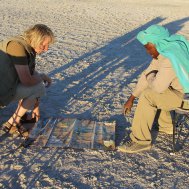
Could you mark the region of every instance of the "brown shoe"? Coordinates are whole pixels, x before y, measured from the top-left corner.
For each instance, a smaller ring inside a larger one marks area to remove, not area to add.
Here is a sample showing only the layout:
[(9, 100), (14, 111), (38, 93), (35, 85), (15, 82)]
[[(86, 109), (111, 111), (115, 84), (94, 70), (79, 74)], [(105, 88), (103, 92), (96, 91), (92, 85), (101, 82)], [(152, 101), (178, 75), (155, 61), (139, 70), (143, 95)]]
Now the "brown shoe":
[(17, 130), (16, 126), (14, 126), (8, 122), (6, 122), (2, 124), (2, 130), (6, 133), (10, 133), (10, 134), (16, 131)]

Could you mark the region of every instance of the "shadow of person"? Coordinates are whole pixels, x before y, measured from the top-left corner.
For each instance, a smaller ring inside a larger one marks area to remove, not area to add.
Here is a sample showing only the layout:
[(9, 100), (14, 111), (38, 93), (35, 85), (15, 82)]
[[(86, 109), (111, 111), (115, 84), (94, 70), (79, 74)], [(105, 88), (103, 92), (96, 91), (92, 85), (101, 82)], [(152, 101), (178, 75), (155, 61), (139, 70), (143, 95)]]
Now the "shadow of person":
[[(145, 50), (141, 50), (138, 46), (139, 45), (135, 38), (136, 34), (141, 30), (153, 24), (157, 24), (164, 20), (164, 18), (158, 17), (149, 22), (142, 26), (122, 36), (112, 40), (102, 47), (98, 48), (94, 50), (84, 54), (78, 58), (73, 60), (67, 64), (60, 67), (50, 72), (50, 76), (55, 77), (56, 74), (60, 73), (64, 76), (64, 80), (55, 79), (55, 84), (51, 87), (51, 91), (56, 91), (56, 100), (53, 102), (56, 107), (56, 112), (59, 114), (63, 112), (62, 109), (66, 112), (68, 110), (72, 110), (71, 114), (80, 118), (88, 117), (89, 118), (98, 119), (98, 115), (92, 113), (91, 115), (91, 110), (99, 105), (101, 99), (107, 99), (102, 103), (105, 104), (111, 103), (115, 95), (121, 93), (123, 88), (139, 75), (146, 66), (149, 61), (149, 57), (145, 56)], [(76, 99), (83, 99), (83, 96), (88, 96), (84, 99), (91, 103), (92, 103), (92, 107), (80, 114), (78, 114), (78, 110), (73, 110), (73, 108)], [(86, 65), (81, 68), (77, 70), (76, 74), (68, 74), (70, 67), (82, 67), (79, 65)], [(141, 62), (141, 56), (143, 57)], [(123, 72), (122, 76), (120, 72)], [(128, 74), (128, 72), (132, 72)], [(99, 111), (103, 111), (102, 109)]]
[[(136, 79), (147, 66), (151, 60), (151, 57), (147, 56), (145, 50), (142, 46), (136, 39), (138, 32), (145, 29), (153, 24), (159, 24), (167, 18), (158, 17), (124, 35), (114, 39), (102, 47), (96, 49), (88, 52), (64, 65), (58, 68), (49, 73), (54, 78), (56, 74), (60, 74), (64, 76), (64, 80), (55, 79), (55, 84), (51, 88), (50, 93), (56, 97), (53, 101), (53, 106), (57, 108), (53, 110), (55, 114), (67, 117), (73, 117), (82, 119), (103, 120), (116, 120), (117, 124), (121, 128), (128, 127), (130, 124), (126, 122), (121, 113), (121, 105), (130, 94), (131, 89), (124, 90), (132, 83), (136, 83)], [(170, 29), (172, 33), (178, 32), (189, 19), (188, 17), (181, 19), (164, 25)], [(69, 69), (72, 67), (76, 68), (79, 67), (75, 74), (70, 74)]]

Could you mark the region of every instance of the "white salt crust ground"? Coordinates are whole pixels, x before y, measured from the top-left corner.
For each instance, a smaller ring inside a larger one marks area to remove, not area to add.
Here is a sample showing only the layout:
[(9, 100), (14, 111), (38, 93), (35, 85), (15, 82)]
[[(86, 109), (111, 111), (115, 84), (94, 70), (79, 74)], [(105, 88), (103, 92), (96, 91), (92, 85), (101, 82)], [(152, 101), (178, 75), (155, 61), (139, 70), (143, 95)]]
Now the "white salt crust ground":
[[(47, 95), (42, 99), (41, 106), (42, 118), (50, 116), (59, 116), (106, 121), (116, 121), (116, 143), (120, 144), (125, 134), (129, 133), (136, 102), (130, 117), (126, 120), (122, 114), (122, 107), (135, 86), (137, 78), (150, 62), (150, 58), (135, 37), (139, 31), (146, 28), (152, 24), (163, 24), (173, 33), (179, 33), (185, 35), (189, 40), (189, 0), (161, 0), (157, 1), (147, 0), (42, 0), (16, 0), (6, 1), (0, 0), (0, 39), (18, 34), (32, 25), (38, 23), (43, 23), (49, 26), (55, 32), (57, 41), (48, 52), (37, 58), (37, 70), (49, 74), (53, 80), (53, 84), (47, 91)], [(1, 138), (0, 149), (1, 156), (0, 167), (0, 188), (57, 188), (87, 188), (134, 188), (138, 189), (147, 188), (171, 188), (186, 189), (189, 185), (189, 164), (188, 138), (183, 149), (178, 154), (170, 156), (172, 137), (153, 131), (156, 139), (151, 151), (138, 154), (126, 154), (115, 151), (109, 152), (89, 150), (58, 149), (22, 148), (15, 150), (23, 140), (18, 138)], [(9, 118), (16, 108), (16, 104), (12, 104), (0, 111), (1, 123)]]

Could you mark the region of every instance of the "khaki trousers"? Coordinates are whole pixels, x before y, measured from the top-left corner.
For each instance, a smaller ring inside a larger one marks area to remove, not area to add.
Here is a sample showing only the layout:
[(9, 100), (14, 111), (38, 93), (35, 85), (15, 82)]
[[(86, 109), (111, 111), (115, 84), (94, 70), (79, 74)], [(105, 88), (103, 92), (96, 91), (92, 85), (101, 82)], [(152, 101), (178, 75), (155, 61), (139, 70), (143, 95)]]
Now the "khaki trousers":
[(181, 106), (183, 95), (180, 93), (173, 91), (175, 90), (168, 89), (162, 93), (158, 93), (149, 88), (147, 88), (147, 89), (143, 91), (139, 98), (138, 104), (135, 113), (133, 120), (130, 137), (132, 141), (133, 141), (140, 144), (150, 144), (152, 140), (151, 134), (151, 130), (157, 110), (157, 109), (161, 109), (161, 111), (158, 122), (160, 126), (160, 127), (171, 128), (173, 127), (170, 113), (171, 112), (169, 111)]

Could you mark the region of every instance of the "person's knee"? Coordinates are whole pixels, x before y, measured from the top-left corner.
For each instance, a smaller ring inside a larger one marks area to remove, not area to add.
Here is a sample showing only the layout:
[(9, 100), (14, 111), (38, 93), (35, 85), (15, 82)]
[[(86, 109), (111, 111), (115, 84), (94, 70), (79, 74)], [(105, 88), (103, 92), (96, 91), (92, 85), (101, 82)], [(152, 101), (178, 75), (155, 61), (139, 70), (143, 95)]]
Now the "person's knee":
[(149, 99), (152, 95), (153, 91), (149, 88), (146, 89), (141, 93), (140, 98), (145, 98)]
[(139, 98), (139, 102), (142, 103), (147, 103), (151, 105), (152, 106), (157, 106), (157, 96), (156, 91), (155, 93), (152, 89), (148, 88), (144, 90), (141, 94)]
[(46, 91), (45, 86), (43, 82), (40, 83), (36, 85), (32, 87), (34, 88), (32, 89), (33, 91), (31, 95), (27, 97), (29, 98), (27, 99), (33, 99), (41, 97), (45, 95), (46, 93)]
[(45, 86), (43, 82), (39, 83), (36, 87), (35, 94), (34, 94), (37, 98), (40, 97), (44, 96), (46, 93), (46, 91)]

